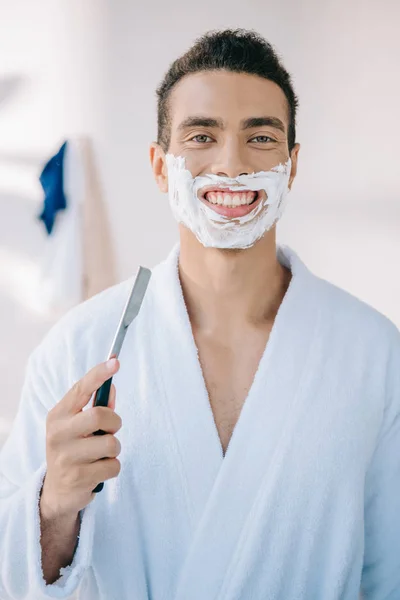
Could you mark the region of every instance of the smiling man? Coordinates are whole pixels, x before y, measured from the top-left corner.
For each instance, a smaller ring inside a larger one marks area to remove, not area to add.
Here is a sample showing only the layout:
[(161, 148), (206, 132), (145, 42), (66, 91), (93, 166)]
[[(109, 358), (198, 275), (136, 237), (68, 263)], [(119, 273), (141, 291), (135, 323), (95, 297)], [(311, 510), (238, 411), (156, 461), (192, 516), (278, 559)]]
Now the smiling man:
[[(178, 60), (159, 89), (159, 143), (151, 145), (151, 160), (155, 176), (161, 191), (169, 193), (171, 208), (180, 225), (180, 272), (184, 295), (212, 409), (224, 452), (227, 446), (263, 353), (279, 306), (291, 280), (291, 269), (277, 261), (274, 223), (281, 213), (296, 172), (299, 145), (294, 143), (294, 122), (297, 101), (290, 85), (288, 76), (272, 54), (276, 78), (287, 89), (291, 104), (278, 84), (259, 75), (228, 70), (241, 61), (220, 54), (224, 41), (240, 44), (240, 37), (227, 33), (204, 40), (185, 57), (200, 69), (193, 73), (176, 73), (185, 66), (185, 59)], [(267, 66), (252, 56), (247, 69), (260, 70)], [(246, 39), (250, 51), (256, 52), (257, 41), (249, 35)], [(217, 68), (218, 61), (225, 61), (225, 69)]]
[[(171, 210), (179, 225), (179, 242), (153, 273), (140, 313), (128, 331), (120, 361), (100, 363), (111, 340), (132, 281), (123, 282), (74, 309), (54, 327), (30, 359), (17, 419), (0, 457), (0, 598), (67, 598), (75, 589), (84, 600), (358, 600), (398, 600), (400, 596), (400, 333), (388, 319), (354, 297), (312, 274), (292, 248), (276, 245), (276, 226), (287, 204), (296, 174), (300, 146), (296, 142), (296, 98), (290, 78), (271, 46), (255, 32), (226, 30), (207, 34), (172, 64), (158, 90), (158, 139), (150, 148), (151, 164), (159, 189), (168, 195)], [(109, 407), (90, 406), (92, 392), (116, 373), (117, 400), (112, 386)], [(96, 496), (92, 489), (105, 480), (105, 490)], [(105, 436), (91, 434), (101, 428)]]

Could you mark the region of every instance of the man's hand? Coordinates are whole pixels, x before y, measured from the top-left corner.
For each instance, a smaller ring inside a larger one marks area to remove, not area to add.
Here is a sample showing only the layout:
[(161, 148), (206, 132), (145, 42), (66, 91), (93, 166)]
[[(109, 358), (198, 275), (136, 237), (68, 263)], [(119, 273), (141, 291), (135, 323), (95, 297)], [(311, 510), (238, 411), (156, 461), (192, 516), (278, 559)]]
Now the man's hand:
[[(40, 508), (42, 516), (47, 519), (63, 518), (74, 519), (82, 509), (90, 503), (96, 495), (93, 491), (97, 484), (117, 476), (120, 471), (120, 463), (117, 457), (121, 451), (120, 442), (114, 435), (122, 426), (121, 418), (115, 413), (115, 386), (111, 387), (108, 407), (98, 406), (83, 410), (96, 390), (119, 370), (119, 363), (116, 358), (96, 366), (77, 382), (58, 404), (48, 413), (46, 425), (46, 449), (47, 469), (40, 500)], [(107, 433), (103, 436), (93, 435), (99, 428)]]

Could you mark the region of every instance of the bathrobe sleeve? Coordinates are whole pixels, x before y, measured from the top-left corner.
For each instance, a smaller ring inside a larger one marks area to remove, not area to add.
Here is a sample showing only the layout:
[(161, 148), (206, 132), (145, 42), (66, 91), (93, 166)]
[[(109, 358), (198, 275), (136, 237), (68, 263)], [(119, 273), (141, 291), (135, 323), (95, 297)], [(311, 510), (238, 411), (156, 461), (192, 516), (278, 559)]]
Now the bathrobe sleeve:
[(69, 387), (70, 367), (67, 350), (56, 334), (48, 335), (42, 344), (31, 356), (28, 362), (22, 394), (17, 414), (11, 432), (0, 453), (0, 599), (5, 600), (40, 600), (48, 598), (68, 598), (78, 586), (91, 563), (92, 546), (94, 527), (93, 501), (80, 513), (81, 525), (78, 544), (71, 565), (61, 570), (59, 580), (47, 586), (42, 572), (40, 536), (39, 496), (46, 470), (45, 439), (47, 413), (63, 396)]
[(362, 582), (363, 600), (398, 600), (400, 596), (400, 333), (396, 330), (395, 339), (390, 355), (386, 388), (386, 401), (381, 432), (366, 478), (365, 515), (365, 550)]

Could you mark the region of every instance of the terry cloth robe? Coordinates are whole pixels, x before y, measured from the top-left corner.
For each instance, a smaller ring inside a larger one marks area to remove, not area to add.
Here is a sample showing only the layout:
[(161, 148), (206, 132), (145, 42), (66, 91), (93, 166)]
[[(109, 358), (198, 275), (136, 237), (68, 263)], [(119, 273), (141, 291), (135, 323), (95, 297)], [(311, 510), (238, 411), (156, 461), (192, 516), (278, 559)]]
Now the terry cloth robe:
[(0, 594), (1, 600), (67, 598), (76, 589), (81, 600), (357, 600), (362, 587), (364, 600), (398, 600), (400, 596), (400, 332), (387, 318), (346, 292), (312, 274), (295, 253), (287, 247), (278, 247), (278, 258), (293, 274), (225, 456), (221, 447), (179, 281), (177, 266), (179, 246), (154, 271), (141, 311), (129, 329), (120, 357), (121, 367), (115, 379), (117, 390), (116, 410), (124, 423), (117, 434), (122, 446), (120, 476), (105, 482), (105, 487), (81, 513), (80, 539), (72, 563), (54, 584), (46, 586), (42, 576), (38, 498), (46, 468), (45, 425), (47, 413), (90, 368), (105, 359), (133, 279), (120, 283), (73, 309), (51, 331), (30, 358), (18, 414), (0, 457)]

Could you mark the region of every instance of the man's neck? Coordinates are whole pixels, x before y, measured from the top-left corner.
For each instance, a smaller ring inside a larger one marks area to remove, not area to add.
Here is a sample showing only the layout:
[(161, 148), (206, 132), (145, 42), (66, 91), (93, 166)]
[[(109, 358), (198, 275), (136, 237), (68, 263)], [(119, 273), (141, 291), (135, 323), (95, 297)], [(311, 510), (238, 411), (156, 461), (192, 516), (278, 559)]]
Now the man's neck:
[(280, 264), (276, 255), (275, 229), (271, 230), (252, 247), (244, 250), (221, 250), (213, 248), (204, 248), (191, 232), (181, 227), (181, 236), (179, 267), (179, 273), (184, 296), (192, 327), (203, 333), (236, 339), (245, 328), (267, 326), (272, 324), (290, 282), (291, 272)]

